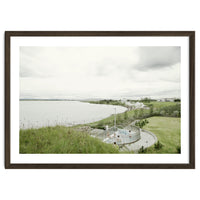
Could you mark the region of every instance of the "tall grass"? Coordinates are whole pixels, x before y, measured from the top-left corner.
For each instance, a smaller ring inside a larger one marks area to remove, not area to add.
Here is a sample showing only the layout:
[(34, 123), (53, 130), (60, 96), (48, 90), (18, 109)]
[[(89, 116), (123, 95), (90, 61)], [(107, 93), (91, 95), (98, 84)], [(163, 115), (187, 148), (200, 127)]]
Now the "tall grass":
[(73, 129), (61, 126), (54, 127), (49, 127), (37, 129), (20, 130), (20, 153), (25, 154), (25, 153), (36, 154), (40, 153), (49, 154), (56, 154), (61, 153), (59, 154), (75, 153), (79, 154), (81, 153), (85, 154), (90, 153), (118, 153), (119, 151), (117, 146), (111, 144), (107, 144), (103, 142), (96, 138), (91, 137), (87, 133), (74, 131)]

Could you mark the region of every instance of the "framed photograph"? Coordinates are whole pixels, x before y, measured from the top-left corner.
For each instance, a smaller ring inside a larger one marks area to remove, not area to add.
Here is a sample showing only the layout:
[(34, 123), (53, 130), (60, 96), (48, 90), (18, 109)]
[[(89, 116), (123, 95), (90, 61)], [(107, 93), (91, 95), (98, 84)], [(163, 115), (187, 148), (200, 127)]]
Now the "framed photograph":
[(190, 31), (5, 31), (5, 169), (12, 169), (158, 169), (195, 169), (195, 31)]

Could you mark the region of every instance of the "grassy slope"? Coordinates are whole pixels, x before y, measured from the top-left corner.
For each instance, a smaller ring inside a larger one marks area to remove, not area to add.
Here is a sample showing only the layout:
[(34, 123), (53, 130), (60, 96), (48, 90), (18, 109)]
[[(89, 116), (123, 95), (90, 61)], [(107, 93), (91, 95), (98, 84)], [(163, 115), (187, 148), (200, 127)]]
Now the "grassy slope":
[(150, 117), (152, 118), (148, 118), (149, 122), (149, 124), (145, 125), (143, 128), (152, 132), (156, 135), (159, 141), (164, 145), (162, 149), (158, 150), (155, 150), (153, 146), (149, 148), (148, 149), (148, 153), (177, 153), (177, 147), (180, 146), (180, 121), (181, 123), (180, 118), (164, 117)]
[(118, 147), (115, 146), (111, 144), (108, 144), (104, 143), (97, 139), (90, 136), (86, 133), (85, 133), (74, 131), (70, 128), (68, 128), (60, 126), (55, 126), (57, 127), (49, 127), (37, 129), (20, 130), (20, 153), (118, 153)]

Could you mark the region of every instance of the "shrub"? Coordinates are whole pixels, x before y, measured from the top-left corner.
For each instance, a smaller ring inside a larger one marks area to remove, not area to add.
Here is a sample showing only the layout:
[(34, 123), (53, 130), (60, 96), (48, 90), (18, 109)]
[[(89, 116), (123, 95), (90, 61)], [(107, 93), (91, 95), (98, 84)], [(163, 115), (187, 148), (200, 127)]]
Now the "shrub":
[(146, 119), (145, 120), (141, 120), (141, 121), (135, 123), (135, 125), (141, 128), (142, 128), (148, 123), (150, 122)]
[(106, 127), (102, 126), (97, 125), (96, 128), (99, 129), (105, 130), (105, 128)]
[(153, 114), (153, 116), (160, 116), (160, 115), (159, 111), (155, 111)]
[(178, 99), (175, 99), (174, 102), (180, 102), (182, 100)]
[(177, 153), (181, 153), (181, 146), (178, 146), (176, 147)]
[(165, 111), (163, 109), (161, 112), (160, 110), (160, 115), (163, 116), (165, 115)]
[(138, 153), (146, 153), (147, 152), (147, 148), (143, 148), (145, 147), (143, 146), (139, 149)]
[(160, 143), (160, 141), (156, 141), (158, 142), (154, 144), (154, 148), (157, 150), (158, 150), (162, 149), (163, 145), (164, 144)]
[(177, 111), (173, 111), (173, 116), (175, 117), (179, 117), (179, 111), (175, 110)]

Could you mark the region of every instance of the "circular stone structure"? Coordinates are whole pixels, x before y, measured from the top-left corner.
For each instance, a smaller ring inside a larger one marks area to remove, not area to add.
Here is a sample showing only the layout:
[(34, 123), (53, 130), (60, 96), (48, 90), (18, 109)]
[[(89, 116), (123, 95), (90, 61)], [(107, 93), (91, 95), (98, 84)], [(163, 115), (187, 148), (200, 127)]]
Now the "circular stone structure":
[(109, 128), (105, 131), (103, 132), (102, 136), (102, 140), (107, 143), (120, 145), (129, 144), (133, 143), (139, 140), (140, 140), (141, 137), (140, 132), (140, 128), (137, 127), (132, 125), (130, 125), (124, 128), (122, 126), (118, 126)]
[(133, 151), (137, 153), (143, 145), (144, 148), (147, 148), (151, 146), (157, 142), (158, 140), (155, 134), (149, 131), (142, 129), (141, 130), (141, 139), (133, 143), (122, 146), (124, 147), (120, 150), (123, 151)]

